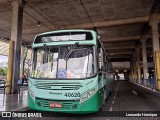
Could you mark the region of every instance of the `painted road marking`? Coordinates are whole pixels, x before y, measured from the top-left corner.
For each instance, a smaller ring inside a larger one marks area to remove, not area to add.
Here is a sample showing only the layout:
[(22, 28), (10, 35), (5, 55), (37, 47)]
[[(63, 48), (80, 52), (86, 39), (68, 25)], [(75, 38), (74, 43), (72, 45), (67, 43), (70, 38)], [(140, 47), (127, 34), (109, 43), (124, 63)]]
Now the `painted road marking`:
[[(117, 91), (118, 93), (119, 84), (120, 83), (118, 83), (116, 91), (114, 97), (114, 99), (116, 99)], [(112, 111), (113, 109), (113, 107), (110, 107), (109, 111)], [(113, 104), (116, 102), (113, 100), (112, 103)], [(107, 120), (107, 119), (106, 118), (106, 120)]]

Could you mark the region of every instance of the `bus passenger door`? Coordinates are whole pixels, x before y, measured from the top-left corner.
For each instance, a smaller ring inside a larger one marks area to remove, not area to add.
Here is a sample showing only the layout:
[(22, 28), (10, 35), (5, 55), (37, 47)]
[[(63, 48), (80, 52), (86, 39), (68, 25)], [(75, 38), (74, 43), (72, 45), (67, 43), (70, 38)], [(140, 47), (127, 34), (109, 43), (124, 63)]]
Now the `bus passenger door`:
[(100, 48), (99, 53), (99, 73), (101, 85), (101, 87), (104, 87), (106, 83), (106, 67), (104, 61), (104, 53), (102, 49), (103, 48)]
[(104, 61), (104, 53), (102, 48), (100, 48), (99, 51), (99, 86), (98, 84), (99, 88), (99, 95), (100, 93), (99, 98), (100, 102), (100, 106), (105, 104), (105, 100), (107, 95), (106, 92), (106, 67)]

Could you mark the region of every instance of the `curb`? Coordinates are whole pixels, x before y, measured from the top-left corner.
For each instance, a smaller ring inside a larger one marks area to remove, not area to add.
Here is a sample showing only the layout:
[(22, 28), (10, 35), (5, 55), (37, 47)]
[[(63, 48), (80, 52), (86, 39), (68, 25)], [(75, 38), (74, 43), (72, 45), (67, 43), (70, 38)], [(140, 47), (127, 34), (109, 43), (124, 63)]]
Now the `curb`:
[(14, 110), (17, 111), (27, 111), (28, 109), (28, 107), (25, 107), (20, 109)]
[(132, 83), (145, 89), (150, 92), (151, 92), (156, 95), (159, 96), (160, 96), (160, 92), (154, 89), (147, 87), (143, 85), (138, 84), (133, 82), (129, 82)]

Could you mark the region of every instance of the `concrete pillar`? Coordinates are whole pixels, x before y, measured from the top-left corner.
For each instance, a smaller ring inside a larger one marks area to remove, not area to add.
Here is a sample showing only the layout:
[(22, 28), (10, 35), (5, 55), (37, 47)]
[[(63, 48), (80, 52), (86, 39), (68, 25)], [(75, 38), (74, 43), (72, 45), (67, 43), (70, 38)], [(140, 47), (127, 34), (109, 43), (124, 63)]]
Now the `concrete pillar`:
[(136, 72), (135, 70), (136, 74), (135, 72), (136, 76), (136, 81), (138, 84), (138, 75), (137, 62), (137, 51), (135, 55), (136, 61), (135, 62), (135, 66)]
[(132, 58), (133, 60), (133, 67), (132, 65), (133, 69), (133, 82), (135, 82), (135, 55), (134, 54), (136, 53), (134, 53)]
[(130, 81), (132, 81), (133, 80), (132, 75), (132, 64), (133, 64), (131, 59), (130, 64)]
[(21, 57), (20, 61), (21, 67), (20, 72), (20, 76), (21, 78), (23, 74), (24, 76), (24, 67), (25, 63), (23, 57), (24, 59), (24, 46), (22, 44), (21, 49)]
[(135, 63), (136, 65), (135, 60), (136, 60), (135, 57), (135, 52), (132, 56), (131, 65), (131, 73), (132, 77), (131, 77), (133, 82), (137, 81), (136, 80), (136, 67)]
[(155, 56), (156, 58), (155, 59), (156, 63), (155, 61), (156, 65), (155, 68), (156, 66), (156, 73), (157, 87), (156, 87), (159, 91), (160, 89), (160, 52), (158, 51), (156, 51)]
[(12, 63), (14, 54), (14, 42), (15, 41), (11, 40), (9, 42), (9, 50), (8, 63), (7, 79), (6, 84), (7, 85), (6, 90), (6, 94), (11, 94), (12, 84), (12, 77), (13, 73), (12, 75), (13, 71), (13, 67)]
[(136, 67), (137, 65), (138, 78), (137, 76), (138, 80), (137, 82), (140, 84), (141, 82), (141, 74), (140, 61), (140, 55), (139, 50), (140, 52), (140, 46), (137, 46), (136, 51), (137, 62)]
[(148, 69), (147, 60), (146, 47), (146, 40), (148, 40), (144, 37), (141, 38), (142, 47), (142, 51), (143, 65), (143, 73), (144, 81), (144, 85), (146, 85), (146, 81), (148, 78)]
[(134, 67), (133, 65), (134, 69), (134, 82), (138, 81), (137, 80), (137, 76), (136, 67), (137, 69), (136, 64), (136, 53), (135, 51), (133, 58), (134, 56)]
[(159, 34), (158, 29), (159, 19), (159, 15), (160, 14), (157, 13), (153, 14), (150, 22), (152, 37), (152, 42), (153, 48), (152, 46), (153, 50), (153, 56), (154, 62), (155, 68), (154, 66), (155, 70), (155, 76), (156, 84), (156, 88), (158, 88), (158, 87), (157, 84), (158, 86), (157, 82), (158, 84), (157, 80), (158, 82), (157, 75), (157, 71), (156, 67), (157, 65), (155, 52), (158, 51), (159, 53)]
[(12, 17), (11, 32), (11, 40), (14, 40), (15, 42), (14, 52), (13, 61), (13, 73), (14, 71), (12, 78), (12, 93), (17, 93), (17, 80), (20, 74), (20, 53), (21, 49), (22, 33), (22, 26), (23, 10), (24, 2), (21, 0), (10, 0), (12, 7)]
[(132, 83), (133, 80), (132, 75), (132, 65), (133, 63), (131, 59), (130, 64), (130, 70), (129, 79)]
[(152, 37), (152, 42), (153, 48), (152, 46), (153, 50), (153, 55), (154, 61), (155, 63), (155, 51), (157, 51), (158, 50), (159, 52), (159, 37), (158, 28), (159, 20), (159, 16), (158, 18), (159, 14), (158, 13), (154, 13), (156, 14), (153, 14), (150, 22)]

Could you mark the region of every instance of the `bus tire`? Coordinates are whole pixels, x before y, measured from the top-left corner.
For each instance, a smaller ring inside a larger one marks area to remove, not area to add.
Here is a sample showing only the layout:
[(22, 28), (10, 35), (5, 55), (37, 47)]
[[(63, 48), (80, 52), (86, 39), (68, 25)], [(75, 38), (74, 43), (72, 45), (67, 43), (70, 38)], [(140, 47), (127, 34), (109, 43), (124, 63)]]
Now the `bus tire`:
[(107, 90), (105, 85), (104, 89), (104, 93), (103, 100), (103, 104), (104, 106), (106, 101), (107, 95), (107, 91), (105, 90)]
[(106, 97), (106, 86), (104, 87), (103, 98), (103, 102), (101, 107), (100, 108), (100, 109), (102, 112), (105, 107)]
[(111, 95), (113, 92), (113, 82), (111, 82), (110, 86), (110, 90), (109, 94)]

